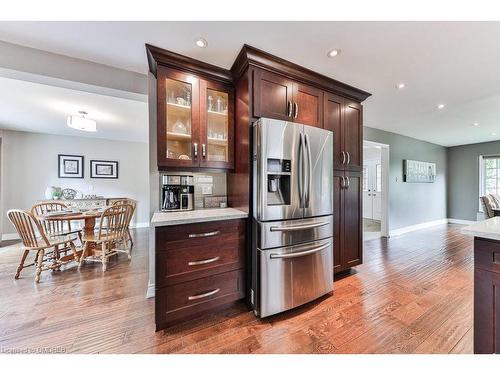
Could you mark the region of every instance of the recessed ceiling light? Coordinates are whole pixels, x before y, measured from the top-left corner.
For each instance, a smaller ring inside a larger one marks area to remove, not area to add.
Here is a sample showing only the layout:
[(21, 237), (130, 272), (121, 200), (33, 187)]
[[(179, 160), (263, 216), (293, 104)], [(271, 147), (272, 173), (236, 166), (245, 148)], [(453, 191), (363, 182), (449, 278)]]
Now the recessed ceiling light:
[(436, 107), (439, 109), (443, 109), (445, 106), (445, 104), (440, 104)]
[(208, 43), (206, 39), (199, 37), (201, 38), (198, 38), (195, 42), (198, 47), (202, 48), (206, 48), (208, 45)]
[(406, 84), (404, 83), (400, 83), (396, 85), (397, 90), (398, 89), (402, 89), (406, 87)]
[(494, 132), (490, 134), (493, 136), (496, 136), (498, 134)]
[(327, 55), (327, 56), (331, 58), (336, 56), (340, 54), (341, 50), (339, 49), (334, 49), (330, 51), (329, 51)]
[(474, 122), (473, 125), (474, 126), (476, 127), (480, 125), (479, 124), (478, 122)]

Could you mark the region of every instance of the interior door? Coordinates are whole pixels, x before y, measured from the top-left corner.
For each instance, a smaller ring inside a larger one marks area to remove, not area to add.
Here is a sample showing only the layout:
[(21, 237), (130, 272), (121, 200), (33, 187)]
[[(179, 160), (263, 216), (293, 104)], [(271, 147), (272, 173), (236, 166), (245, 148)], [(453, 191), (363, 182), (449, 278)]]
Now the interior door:
[(345, 171), (346, 186), (343, 190), (344, 203), (343, 212), (344, 225), (343, 232), (343, 242), (342, 246), (343, 252), (343, 265), (346, 269), (362, 263), (362, 231), (361, 208), (362, 201), (361, 188), (362, 180), (361, 173), (357, 172), (353, 172)]
[(254, 117), (263, 117), (272, 118), (280, 120), (293, 120), (292, 113), (293, 85), (292, 81), (283, 76), (259, 69), (254, 70), (254, 105), (253, 107)]
[(363, 194), (363, 208), (362, 210), (363, 218), (372, 219), (373, 217), (373, 210), (372, 191), (370, 183), (371, 182), (370, 175), (371, 170), (370, 165), (364, 165), (362, 174), (363, 180), (362, 184)]
[(305, 171), (305, 190), (304, 217), (327, 215), (333, 214), (333, 193), (332, 189), (333, 179), (333, 160), (331, 151), (333, 146), (333, 132), (310, 126), (304, 126), (304, 145), (306, 150), (305, 155), (306, 166)]
[(345, 105), (344, 134), (344, 149), (347, 159), (345, 165), (345, 170), (357, 171), (361, 171), (363, 158), (362, 160), (362, 106), (358, 103), (350, 102)]
[(333, 159), (334, 169), (343, 171), (346, 158), (343, 152), (343, 133), (342, 129), (343, 113), (343, 106), (344, 100), (339, 96), (329, 93), (325, 93), (324, 102), (324, 129), (329, 130), (333, 132)]
[(322, 128), (323, 126), (323, 91), (316, 88), (299, 83), (293, 83), (293, 106), (294, 104), (293, 112), (294, 122), (300, 123), (306, 125)]

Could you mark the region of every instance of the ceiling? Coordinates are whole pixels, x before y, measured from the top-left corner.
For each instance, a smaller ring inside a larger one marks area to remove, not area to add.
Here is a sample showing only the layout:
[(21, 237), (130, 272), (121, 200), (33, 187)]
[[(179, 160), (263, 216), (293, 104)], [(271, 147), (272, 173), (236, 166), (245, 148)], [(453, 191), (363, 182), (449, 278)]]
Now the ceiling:
[[(142, 73), (147, 72), (147, 66), (144, 44), (148, 43), (199, 59), (229, 69), (244, 42), (364, 90), (374, 94), (365, 103), (364, 125), (373, 127), (448, 146), (489, 141), (500, 140), (500, 49), (496, 47), (500, 38), (500, 22), (0, 22), (0, 40), (88, 60)], [(206, 49), (196, 47), (194, 41), (202, 35), (209, 43)], [(328, 58), (325, 54), (335, 47), (342, 51), (336, 58)], [(401, 90), (395, 89), (398, 82), (404, 82), (408, 86)], [(436, 108), (439, 103), (447, 104), (441, 111)]]
[[(110, 96), (13, 79), (0, 77), (0, 128), (14, 130), (63, 135), (101, 138), (141, 142), (148, 142), (148, 114), (147, 103), (142, 101), (126, 99)], [(97, 132), (84, 132), (70, 128), (66, 125), (67, 115), (76, 114), (81, 110), (88, 112), (88, 117), (97, 121)]]

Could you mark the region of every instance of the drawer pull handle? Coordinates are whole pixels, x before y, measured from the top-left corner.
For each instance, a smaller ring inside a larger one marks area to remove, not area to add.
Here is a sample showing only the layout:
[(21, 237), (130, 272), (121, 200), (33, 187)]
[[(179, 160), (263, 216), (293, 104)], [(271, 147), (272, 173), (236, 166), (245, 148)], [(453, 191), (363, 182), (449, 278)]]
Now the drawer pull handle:
[(281, 254), (271, 253), (270, 256), (271, 259), (283, 259), (299, 257), (315, 253), (320, 251), (329, 247), (330, 245), (329, 243), (319, 246), (319, 247), (304, 251), (292, 253), (285, 254)]
[(192, 261), (188, 262), (189, 267), (190, 266), (194, 266), (207, 264), (215, 262), (219, 260), (220, 258), (220, 256), (218, 256), (213, 258), (197, 261)]
[(220, 288), (218, 288), (216, 289), (206, 293), (190, 296), (188, 298), (189, 301), (195, 300), (211, 296), (219, 292), (220, 290)]
[(188, 237), (191, 238), (209, 237), (218, 235), (220, 232), (218, 229), (217, 231), (202, 233), (189, 234)]
[(315, 228), (324, 226), (329, 224), (328, 220), (323, 222), (320, 222), (309, 224), (304, 225), (288, 226), (283, 227), (271, 226), (270, 229), (271, 232), (280, 231), (284, 232), (289, 231), (297, 231)]

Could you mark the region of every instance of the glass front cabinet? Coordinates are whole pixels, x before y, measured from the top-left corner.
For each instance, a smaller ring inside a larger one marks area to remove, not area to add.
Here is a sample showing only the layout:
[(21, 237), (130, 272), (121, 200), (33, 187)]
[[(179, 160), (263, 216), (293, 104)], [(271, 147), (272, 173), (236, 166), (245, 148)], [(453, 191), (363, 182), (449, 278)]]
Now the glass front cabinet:
[(158, 89), (158, 165), (164, 167), (193, 167), (231, 169), (234, 163), (233, 150), (234, 89), (221, 83), (202, 79), (196, 76), (164, 67), (159, 67), (157, 79)]

